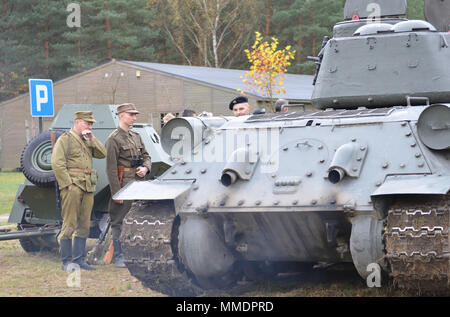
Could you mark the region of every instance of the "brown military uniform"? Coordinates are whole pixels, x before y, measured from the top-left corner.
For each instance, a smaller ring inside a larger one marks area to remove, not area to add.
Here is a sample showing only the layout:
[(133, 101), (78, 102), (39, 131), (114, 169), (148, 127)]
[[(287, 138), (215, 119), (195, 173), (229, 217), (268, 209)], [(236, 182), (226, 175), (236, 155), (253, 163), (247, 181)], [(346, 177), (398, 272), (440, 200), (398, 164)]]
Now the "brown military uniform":
[[(106, 172), (110, 185), (111, 197), (117, 193), (120, 189), (133, 180), (143, 180), (136, 175), (136, 167), (132, 168), (131, 163), (134, 156), (143, 156), (143, 163), (141, 166), (147, 167), (150, 172), (151, 166), (151, 159), (139, 134), (130, 130), (127, 132), (119, 127), (110, 135), (106, 142), (107, 156)], [(124, 201), (123, 204), (118, 204), (111, 199), (109, 207), (113, 237), (115, 239), (119, 239), (123, 219), (131, 206), (132, 201)]]
[[(87, 238), (89, 234), (90, 219), (93, 205), (93, 194), (96, 188), (96, 173), (92, 169), (92, 159), (95, 158), (101, 159), (106, 157), (106, 150), (102, 143), (96, 139), (92, 140), (85, 140), (75, 133), (73, 129), (59, 137), (54, 147), (52, 155), (52, 168), (55, 174), (61, 192), (63, 225), (60, 235), (62, 239), (71, 239), (74, 232), (76, 237)], [(68, 186), (72, 184), (72, 188), (69, 192)]]

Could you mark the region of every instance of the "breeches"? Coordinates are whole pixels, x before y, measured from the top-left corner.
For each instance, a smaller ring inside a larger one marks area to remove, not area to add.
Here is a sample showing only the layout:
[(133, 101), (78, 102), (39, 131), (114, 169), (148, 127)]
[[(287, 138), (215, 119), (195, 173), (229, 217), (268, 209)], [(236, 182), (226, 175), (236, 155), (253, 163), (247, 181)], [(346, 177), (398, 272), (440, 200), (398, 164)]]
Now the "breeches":
[(111, 220), (111, 226), (113, 239), (119, 239), (120, 237), (122, 223), (125, 216), (128, 212), (131, 207), (132, 203), (132, 201), (123, 201), (123, 204), (120, 204), (116, 203), (112, 200), (110, 200), (109, 208), (109, 212)]
[(70, 192), (67, 188), (61, 189), (62, 213), (63, 223), (60, 235), (61, 239), (71, 239), (74, 232), (76, 237), (83, 238), (88, 238), (89, 234), (91, 214), (94, 200), (94, 196), (93, 193), (87, 193), (75, 185), (72, 185)]

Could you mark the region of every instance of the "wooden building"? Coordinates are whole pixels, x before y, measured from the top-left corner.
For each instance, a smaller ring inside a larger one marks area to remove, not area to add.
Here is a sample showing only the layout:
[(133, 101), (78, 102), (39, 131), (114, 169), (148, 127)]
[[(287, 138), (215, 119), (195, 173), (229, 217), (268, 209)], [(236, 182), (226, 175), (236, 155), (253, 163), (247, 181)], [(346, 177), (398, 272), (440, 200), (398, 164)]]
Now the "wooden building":
[[(169, 112), (180, 114), (185, 109), (192, 109), (199, 113), (203, 111), (211, 112), (215, 115), (232, 115), (227, 106), (231, 100), (238, 95), (237, 88), (245, 88), (241, 78), (246, 71), (214, 68), (113, 60), (103, 64), (54, 83), (54, 93), (55, 113), (57, 113), (63, 104), (120, 104), (126, 102), (134, 103), (141, 113), (138, 117), (139, 122), (151, 123), (159, 133), (163, 116)], [(39, 133), (38, 119), (30, 117), (30, 98), (28, 92), (12, 99), (0, 103), (0, 168), (15, 168), (20, 166), (20, 156), (25, 145)], [(274, 97), (287, 99), (292, 103), (305, 103), (309, 104), (312, 92), (312, 76), (287, 74), (285, 81), (286, 94)], [(266, 107), (268, 102), (267, 98), (250, 92), (247, 96), (253, 109)], [(52, 118), (43, 118), (43, 130), (49, 129)]]

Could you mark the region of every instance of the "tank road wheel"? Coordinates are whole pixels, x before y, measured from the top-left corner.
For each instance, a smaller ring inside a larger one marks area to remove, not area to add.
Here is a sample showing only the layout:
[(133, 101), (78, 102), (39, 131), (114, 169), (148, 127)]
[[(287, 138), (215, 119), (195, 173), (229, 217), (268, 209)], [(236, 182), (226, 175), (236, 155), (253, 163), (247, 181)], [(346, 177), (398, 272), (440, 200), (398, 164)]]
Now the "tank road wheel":
[(160, 202), (155, 203), (147, 202), (136, 202), (132, 206), (129, 212), (125, 217), (122, 226), (121, 241), (125, 262), (131, 274), (141, 281), (144, 286), (162, 293), (172, 296), (196, 296), (202, 293), (202, 290), (197, 286), (193, 284), (192, 280), (179, 262), (177, 252), (177, 227), (178, 223), (173, 212), (171, 212), (171, 205)]
[(450, 260), (449, 232), (450, 214), (449, 208), (450, 204), (450, 195), (427, 197), (421, 200), (417, 199), (406, 199), (399, 201), (391, 207), (388, 213), (386, 230), (384, 234), (386, 253), (394, 283), (400, 288), (409, 291), (430, 294), (450, 294), (450, 278), (449, 274)]
[[(25, 147), (21, 156), (21, 168), (26, 178), (35, 185), (42, 187), (53, 187), (56, 179), (51, 167), (51, 159), (52, 149), (50, 136), (52, 132), (48, 130), (42, 133), (30, 141)], [(65, 132), (56, 130), (56, 139)]]

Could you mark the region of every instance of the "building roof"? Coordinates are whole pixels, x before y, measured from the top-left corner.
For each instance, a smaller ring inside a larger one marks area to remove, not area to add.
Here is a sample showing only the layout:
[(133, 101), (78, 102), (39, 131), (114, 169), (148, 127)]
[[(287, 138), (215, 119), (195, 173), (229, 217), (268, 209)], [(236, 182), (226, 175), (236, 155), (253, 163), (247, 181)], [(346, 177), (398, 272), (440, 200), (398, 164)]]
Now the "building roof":
[[(205, 67), (165, 64), (119, 60), (121, 62), (130, 64), (135, 66), (160, 72), (216, 86), (236, 91), (239, 88), (243, 89), (246, 85), (242, 82), (242, 78), (247, 71), (241, 70)], [(273, 98), (283, 98), (289, 100), (306, 101), (311, 99), (313, 88), (313, 76), (309, 75), (285, 74), (285, 78), (284, 85), (286, 92), (285, 94), (275, 94)], [(257, 96), (263, 99), (267, 98), (258, 92), (246, 92), (246, 93)]]

